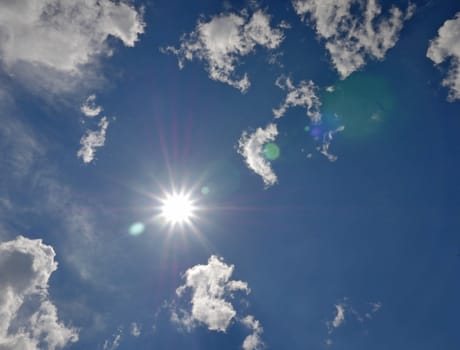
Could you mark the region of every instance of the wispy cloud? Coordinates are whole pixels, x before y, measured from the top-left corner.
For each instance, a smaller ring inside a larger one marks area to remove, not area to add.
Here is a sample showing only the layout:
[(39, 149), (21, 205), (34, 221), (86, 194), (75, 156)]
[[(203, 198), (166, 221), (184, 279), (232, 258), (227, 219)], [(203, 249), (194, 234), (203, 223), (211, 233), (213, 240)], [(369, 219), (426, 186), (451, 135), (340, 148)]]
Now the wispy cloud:
[(261, 128), (257, 128), (255, 132), (251, 133), (244, 131), (238, 142), (238, 153), (242, 155), (246, 162), (249, 168), (262, 177), (264, 183), (267, 188), (277, 183), (277, 177), (272, 168), (269, 161), (265, 157), (263, 147), (266, 144), (275, 140), (278, 133), (276, 124), (270, 123), (265, 129)]
[(93, 161), (95, 156), (96, 148), (104, 147), (106, 136), (106, 132), (109, 125), (109, 122), (106, 117), (103, 117), (98, 124), (100, 130), (88, 130), (85, 134), (80, 141), (81, 147), (77, 153), (77, 156), (82, 158), (84, 163), (89, 163)]
[(279, 118), (283, 116), (289, 108), (300, 106), (305, 107), (307, 111), (307, 115), (313, 123), (319, 123), (321, 120), (321, 115), (319, 111), (321, 103), (317, 95), (317, 88), (313, 81), (300, 81), (298, 85), (294, 85), (290, 78), (285, 76), (281, 76), (276, 81), (276, 85), (283, 90), (287, 91), (286, 97), (283, 103), (277, 108), (272, 110), (275, 118)]
[(282, 28), (271, 28), (270, 23), (270, 16), (261, 10), (257, 10), (250, 18), (245, 10), (238, 13), (222, 13), (213, 17), (209, 21), (199, 20), (195, 30), (181, 38), (179, 48), (170, 46), (161, 50), (165, 52), (169, 52), (174, 54), (178, 57), (180, 69), (184, 67), (185, 61), (191, 61), (195, 59), (206, 62), (206, 66), (210, 78), (230, 85), (245, 93), (250, 84), (248, 74), (239, 75), (235, 73), (240, 57), (245, 56), (255, 51), (257, 45), (270, 49), (276, 49), (284, 39)]
[(112, 335), (111, 339), (106, 339), (104, 342), (103, 346), (103, 350), (116, 350), (120, 345), (122, 337), (123, 329), (122, 327), (119, 327), (116, 333)]
[(439, 28), (437, 37), (430, 41), (430, 44), (427, 53), (427, 57), (433, 61), (436, 66), (447, 61), (451, 65), (446, 75), (441, 84), (449, 89), (448, 100), (452, 102), (452, 101), (460, 99), (460, 12), (458, 12), (453, 19), (448, 20)]
[(317, 150), (323, 155), (330, 161), (333, 162), (337, 160), (338, 156), (331, 153), (330, 153), (329, 149), (331, 145), (332, 141), (334, 137), (338, 132), (342, 132), (345, 128), (344, 126), (341, 126), (333, 130), (327, 131), (327, 132), (323, 134), (322, 143), (321, 145), (317, 147)]
[(410, 4), (405, 12), (393, 5), (386, 16), (382, 15), (382, 9), (377, 0), (347, 0), (335, 1), (313, 0), (292, 0), (293, 5), (296, 12), (301, 18), (314, 27), (319, 38), (325, 41), (325, 46), (331, 57), (332, 62), (342, 79), (364, 66), (368, 57), (380, 60), (384, 59), (387, 51), (397, 43), (404, 21), (408, 20), (414, 13), (415, 5)]
[(46, 344), (46, 348), (50, 350), (58, 349), (78, 340), (78, 333), (77, 329), (65, 326), (58, 318), (57, 309), (50, 299), (48, 291), (48, 282), (52, 273), (57, 270), (57, 264), (55, 260), (55, 253), (52, 247), (44, 244), (41, 240), (31, 240), (19, 235), (15, 240), (0, 243), (0, 347), (5, 350), (28, 349), (32, 350), (42, 348), (41, 344)]
[(93, 94), (89, 96), (88, 96), (82, 104), (80, 108), (81, 112), (87, 117), (92, 118), (97, 116), (101, 113), (103, 109), (102, 107), (97, 105), (96, 102), (96, 96), (97, 95)]

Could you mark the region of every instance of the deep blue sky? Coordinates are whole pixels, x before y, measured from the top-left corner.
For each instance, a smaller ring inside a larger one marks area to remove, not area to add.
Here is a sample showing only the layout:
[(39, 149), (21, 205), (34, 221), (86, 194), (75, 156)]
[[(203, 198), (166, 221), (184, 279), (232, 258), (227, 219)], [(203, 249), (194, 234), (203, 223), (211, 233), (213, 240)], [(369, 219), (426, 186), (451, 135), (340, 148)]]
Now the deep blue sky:
[[(231, 9), (216, 1), (136, 1), (136, 8), (144, 7), (145, 32), (132, 49), (109, 37), (114, 56), (98, 58), (97, 71), (104, 79), (103, 83), (81, 85), (69, 91), (47, 93), (2, 68), (0, 83), (10, 98), (2, 102), (0, 144), (0, 197), (10, 201), (8, 208), (1, 206), (1, 241), (11, 241), (18, 235), (41, 240), (54, 248), (59, 266), (50, 278), (49, 296), (57, 307), (60, 320), (79, 329), (79, 341), (65, 347), (71, 349), (100, 349), (122, 329), (119, 349), (238, 349), (249, 332), (235, 318), (226, 333), (210, 331), (203, 323), (187, 333), (169, 320), (173, 301), (189, 308), (188, 301), (176, 298), (175, 290), (184, 283), (183, 272), (215, 255), (236, 266), (232, 278), (248, 282), (251, 294), (237, 292), (231, 301), (240, 316), (253, 314), (265, 330), (261, 336), (268, 349), (459, 349), (458, 316), (460, 312), (460, 155), (460, 101), (447, 102), (448, 89), (440, 85), (449, 65), (435, 66), (426, 56), (428, 45), (444, 22), (460, 11), (460, 4), (450, 0), (415, 1), (418, 11), (405, 23), (395, 47), (388, 50), (384, 60), (367, 59), (365, 66), (341, 81), (323, 44), (309, 25), (300, 21), (289, 1), (259, 1), (260, 8), (272, 16), (272, 25), (285, 21), (291, 25), (278, 49), (282, 66), (267, 63), (268, 51), (262, 47), (242, 58), (237, 72), (248, 72), (252, 85), (246, 93), (209, 78), (204, 63), (194, 59), (179, 71), (176, 56), (162, 53), (159, 48), (179, 44), (180, 35), (193, 31), (200, 16), (206, 20), (224, 11), (237, 13), (244, 8), (251, 9), (247, 1), (230, 1)], [(284, 73), (294, 81), (313, 80), (319, 88), (324, 129), (343, 124), (346, 130), (335, 135), (330, 148), (339, 160), (331, 162), (314, 149), (318, 145), (303, 128), (310, 123), (303, 107), (291, 108), (278, 122), (280, 157), (271, 164), (279, 183), (265, 190), (261, 178), (250, 170), (235, 149), (243, 130), (254, 130), (273, 121), (272, 109), (278, 107), (287, 93), (275, 86), (275, 80)], [(158, 212), (158, 198), (173, 185), (192, 191), (192, 196), (202, 206), (192, 227), (169, 228), (152, 219)], [(83, 100), (93, 92), (110, 122), (104, 147), (98, 149), (95, 161), (85, 165), (76, 155), (82, 135), (98, 121), (84, 117), (79, 109)], [(13, 159), (25, 152), (24, 139), (33, 137), (41, 150), (32, 152), (34, 160), (24, 175), (17, 175)], [(329, 334), (327, 324), (335, 318), (338, 305), (345, 305), (345, 321)], [(129, 235), (129, 227), (135, 222), (145, 223), (146, 229), (140, 236)], [(132, 321), (141, 326), (140, 337), (129, 335)], [(371, 303), (381, 303), (380, 309), (367, 318)], [(204, 185), (212, 190), (207, 196), (199, 192)], [(380, 113), (381, 120), (369, 120), (374, 111)], [(404, 9), (407, 1), (391, 2)], [(334, 93), (325, 92), (326, 86), (334, 86)]]

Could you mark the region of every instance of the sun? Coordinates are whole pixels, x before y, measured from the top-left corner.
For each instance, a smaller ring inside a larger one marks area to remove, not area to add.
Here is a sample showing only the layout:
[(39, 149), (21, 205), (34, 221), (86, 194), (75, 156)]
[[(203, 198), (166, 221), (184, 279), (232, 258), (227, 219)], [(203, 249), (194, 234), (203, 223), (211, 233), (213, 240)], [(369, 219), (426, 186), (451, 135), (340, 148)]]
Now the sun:
[(172, 225), (181, 224), (186, 224), (190, 222), (194, 216), (196, 209), (194, 202), (190, 197), (190, 195), (182, 193), (172, 193), (166, 195), (164, 199), (161, 200), (160, 215), (166, 222)]

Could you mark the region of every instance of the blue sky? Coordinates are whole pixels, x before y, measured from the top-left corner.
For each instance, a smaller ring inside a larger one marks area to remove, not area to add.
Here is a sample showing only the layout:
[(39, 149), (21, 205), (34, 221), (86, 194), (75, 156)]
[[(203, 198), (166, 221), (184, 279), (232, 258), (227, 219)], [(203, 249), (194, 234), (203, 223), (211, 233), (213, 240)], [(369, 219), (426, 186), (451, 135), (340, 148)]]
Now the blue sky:
[(367, 349), (457, 349), (459, 345), (460, 193), (460, 140), (460, 5), (452, 1), (361, 0), (201, 1), (22, 0), (0, 4), (0, 350), (63, 349)]

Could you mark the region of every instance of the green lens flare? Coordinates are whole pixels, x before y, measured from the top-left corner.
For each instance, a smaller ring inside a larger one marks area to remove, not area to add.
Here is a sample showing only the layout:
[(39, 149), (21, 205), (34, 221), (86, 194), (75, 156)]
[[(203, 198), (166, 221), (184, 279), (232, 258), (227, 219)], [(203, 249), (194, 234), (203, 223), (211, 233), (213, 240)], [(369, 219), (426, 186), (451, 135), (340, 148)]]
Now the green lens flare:
[(201, 188), (201, 192), (203, 195), (207, 195), (211, 192), (210, 191), (209, 187), (205, 186)]
[(129, 233), (134, 236), (136, 236), (140, 235), (144, 232), (145, 228), (145, 225), (141, 222), (136, 222), (131, 225), (129, 229)]
[(269, 160), (276, 160), (280, 155), (280, 150), (278, 146), (274, 143), (267, 143), (264, 147), (264, 153), (265, 157)]

